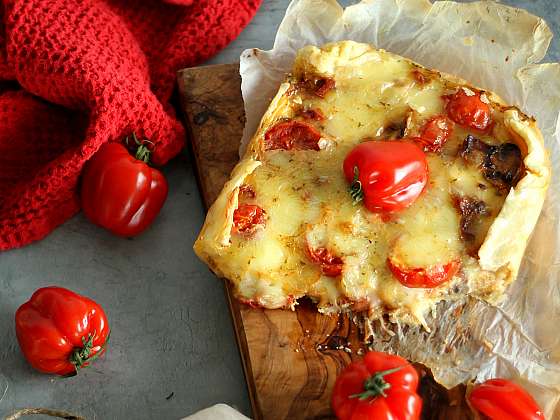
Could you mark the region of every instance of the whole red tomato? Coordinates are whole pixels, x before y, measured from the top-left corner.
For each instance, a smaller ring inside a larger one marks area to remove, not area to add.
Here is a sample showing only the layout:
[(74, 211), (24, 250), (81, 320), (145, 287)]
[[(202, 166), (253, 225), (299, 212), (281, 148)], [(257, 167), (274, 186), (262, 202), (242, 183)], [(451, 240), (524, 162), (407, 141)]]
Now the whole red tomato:
[[(150, 167), (144, 160), (140, 160), (130, 155), (128, 151), (123, 145), (116, 143), (110, 143), (104, 145), (87, 163), (82, 174), (81, 197), (82, 208), (86, 216), (94, 223), (107, 229), (113, 233), (121, 236), (130, 237), (138, 235), (150, 225), (158, 214), (166, 199), (168, 191), (168, 184), (162, 173), (158, 170)], [(143, 145), (138, 149), (146, 156), (147, 149)]]
[(334, 386), (332, 397), (332, 407), (337, 417), (341, 420), (419, 420), (423, 401), (416, 392), (418, 385), (418, 375), (415, 369), (404, 359), (398, 356), (379, 352), (368, 352), (361, 361), (354, 362), (347, 366), (338, 377)]
[(469, 396), (469, 401), (472, 407), (492, 420), (545, 420), (544, 414), (535, 401), (522, 387), (506, 379), (490, 379), (483, 383), (476, 385)]
[(104, 311), (97, 303), (92, 300), (60, 287), (46, 287), (37, 290), (28, 301), (21, 305), (16, 312), (15, 317), (16, 334), (21, 349), (28, 362), (36, 369), (45, 373), (52, 373), (60, 375), (71, 375), (77, 373), (78, 369), (86, 366), (104, 352), (109, 333), (109, 325)]
[(346, 179), (351, 183), (351, 194), (355, 201), (363, 200), (367, 209), (373, 212), (389, 213), (405, 209), (411, 205), (419, 196), (427, 183), (428, 175), (428, 166), (424, 152), (415, 144), (401, 141), (368, 141), (359, 144), (353, 148), (344, 160), (343, 168)]

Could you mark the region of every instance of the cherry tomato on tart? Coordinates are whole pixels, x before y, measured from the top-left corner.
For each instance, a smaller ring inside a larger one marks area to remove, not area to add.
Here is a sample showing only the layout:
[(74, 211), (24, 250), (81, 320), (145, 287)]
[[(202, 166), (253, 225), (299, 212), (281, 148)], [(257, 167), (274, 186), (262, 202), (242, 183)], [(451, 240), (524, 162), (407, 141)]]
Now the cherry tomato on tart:
[(508, 380), (499, 378), (488, 380), (480, 384), (475, 385), (468, 397), (470, 405), (477, 411), (491, 420), (545, 420), (543, 412), (529, 393), (520, 386)]
[(447, 97), (448, 102), (446, 108), (448, 116), (456, 123), (474, 129), (484, 131), (491, 125), (491, 116), (489, 102), (484, 93), (477, 92), (465, 87), (457, 89), (457, 92)]
[(400, 283), (407, 287), (416, 288), (429, 288), (436, 287), (450, 280), (460, 267), (460, 263), (458, 261), (454, 261), (444, 264), (438, 264), (423, 268), (417, 268), (403, 267), (389, 257), (387, 262), (390, 269), (394, 276), (398, 279)]
[(398, 141), (369, 141), (359, 144), (351, 150), (344, 160), (343, 168), (346, 179), (351, 185), (352, 198), (357, 201), (363, 200), (367, 209), (373, 212), (388, 213), (402, 210), (410, 206), (419, 197), (426, 185), (428, 177), (428, 166), (424, 152), (416, 144)]
[(79, 369), (87, 366), (104, 352), (109, 335), (109, 327), (107, 318), (102, 308), (95, 301), (60, 287), (46, 287), (36, 290), (29, 300), (19, 307), (15, 315), (16, 334), (22, 353), (31, 366), (42, 372), (66, 376), (76, 374)]
[(252, 234), (258, 229), (264, 227), (266, 220), (266, 213), (262, 208), (257, 205), (251, 204), (242, 204), (234, 211), (233, 220), (233, 231), (244, 234)]
[(417, 372), (407, 360), (399, 356), (378, 352), (368, 352), (362, 360), (356, 361), (347, 366), (338, 376), (334, 386), (331, 401), (333, 410), (339, 420), (419, 420), (423, 403), (417, 392), (419, 378)]
[(310, 260), (319, 265), (323, 274), (329, 277), (335, 277), (339, 276), (342, 272), (344, 262), (341, 258), (334, 255), (330, 251), (323, 247), (313, 248), (307, 242), (307, 252), (309, 256)]
[(274, 150), (278, 149), (287, 150), (319, 150), (319, 141), (321, 137), (321, 133), (310, 124), (298, 121), (287, 121), (276, 124), (267, 131), (264, 138), (265, 150)]
[(430, 118), (424, 125), (419, 136), (412, 139), (425, 151), (434, 152), (440, 152), (442, 148), (452, 134), (453, 128), (453, 123), (450, 119), (443, 115), (438, 115)]

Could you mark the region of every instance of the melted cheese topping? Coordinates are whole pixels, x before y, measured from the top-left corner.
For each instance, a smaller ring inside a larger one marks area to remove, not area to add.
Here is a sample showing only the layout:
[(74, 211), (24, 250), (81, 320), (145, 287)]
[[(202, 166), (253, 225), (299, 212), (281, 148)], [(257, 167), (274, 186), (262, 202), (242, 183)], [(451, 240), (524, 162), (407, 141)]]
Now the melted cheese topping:
[[(410, 267), (425, 267), (457, 260), (465, 267), (476, 267), (476, 259), (469, 255), (461, 238), (460, 215), (454, 205), (453, 197), (471, 197), (485, 202), (487, 212), (477, 229), (483, 237), (503, 205), (505, 194), (499, 192), (485, 179), (477, 168), (467, 165), (458, 155), (459, 148), (469, 131), (457, 125), (441, 153), (427, 153), (429, 180), (426, 189), (411, 207), (393, 215), (387, 220), (352, 202), (342, 168), (344, 158), (356, 144), (367, 139), (381, 139), (399, 137), (390, 131), (407, 124), (408, 135), (412, 135), (428, 118), (445, 112), (442, 96), (456, 90), (458, 86), (435, 73), (424, 70), (429, 76), (423, 84), (412, 75), (418, 66), (401, 57), (360, 44), (347, 42), (323, 47), (306, 47), (298, 55), (292, 77), (294, 89), (285, 89), (282, 96), (291, 106), (280, 106), (277, 98), (273, 117), (259, 129), (247, 153), (257, 153), (261, 164), (240, 180), (255, 191), (254, 197), (244, 200), (264, 208), (267, 215), (266, 226), (251, 237), (232, 234), (228, 242), (212, 260), (219, 273), (236, 283), (238, 296), (271, 308), (286, 306), (296, 298), (307, 295), (316, 301), (320, 311), (327, 312), (349, 310), (357, 302), (366, 302), (372, 317), (389, 314), (411, 323), (424, 323), (424, 314), (440, 300), (458, 290), (472, 290), (471, 277), (461, 271), (450, 281), (437, 288), (427, 289), (405, 287), (392, 275), (387, 264), (388, 257), (396, 258)], [(311, 122), (322, 134), (324, 140), (322, 150), (263, 150), (262, 143), (265, 131), (277, 121), (298, 117), (298, 109), (319, 109), (327, 119)], [(314, 248), (324, 247), (344, 261), (342, 275), (336, 278), (325, 276), (318, 264), (312, 262), (306, 252), (307, 243)], [(298, 88), (296, 82), (309, 74), (335, 78), (336, 88), (320, 98)], [(493, 107), (494, 128), (489, 135), (475, 135), (491, 145), (510, 141), (509, 131), (504, 127), (500, 110)]]

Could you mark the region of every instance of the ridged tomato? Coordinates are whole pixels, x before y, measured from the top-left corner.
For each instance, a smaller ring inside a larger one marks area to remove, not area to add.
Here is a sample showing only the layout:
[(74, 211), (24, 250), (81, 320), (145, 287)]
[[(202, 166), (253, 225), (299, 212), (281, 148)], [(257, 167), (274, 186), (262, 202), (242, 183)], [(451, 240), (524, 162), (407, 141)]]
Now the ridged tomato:
[(422, 400), (416, 392), (419, 380), (417, 372), (409, 362), (402, 357), (380, 352), (368, 352), (362, 360), (354, 362), (347, 366), (338, 377), (333, 388), (332, 401), (332, 407), (337, 417), (341, 420), (419, 420), (422, 407)]
[(42, 372), (63, 375), (72, 375), (103, 353), (109, 334), (109, 327), (107, 318), (102, 308), (95, 301), (60, 287), (46, 287), (37, 290), (28, 301), (21, 305), (16, 312), (15, 317), (16, 334), (21, 349), (28, 362), (36, 369)]

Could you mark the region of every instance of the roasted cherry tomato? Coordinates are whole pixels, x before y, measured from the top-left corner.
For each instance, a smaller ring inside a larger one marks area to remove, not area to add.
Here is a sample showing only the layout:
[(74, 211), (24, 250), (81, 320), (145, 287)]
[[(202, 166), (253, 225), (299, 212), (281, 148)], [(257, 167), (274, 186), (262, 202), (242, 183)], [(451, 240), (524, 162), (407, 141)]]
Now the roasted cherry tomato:
[(323, 274), (329, 277), (335, 277), (339, 276), (342, 272), (343, 266), (343, 260), (339, 257), (335, 256), (329, 251), (326, 248), (322, 247), (314, 249), (307, 243), (307, 250), (310, 260), (320, 265)]
[(395, 212), (409, 207), (419, 196), (427, 183), (428, 175), (428, 166), (424, 152), (415, 144), (401, 141), (368, 141), (359, 144), (353, 148), (344, 160), (343, 168), (346, 179), (351, 185), (351, 195), (355, 201), (363, 200), (366, 208), (373, 212)]
[(92, 361), (104, 352), (109, 335), (109, 327), (106, 315), (101, 307), (92, 300), (60, 287), (46, 287), (37, 290), (30, 299), (18, 308), (15, 315), (16, 334), (21, 349), (28, 362), (36, 369), (42, 372), (63, 375), (71, 375), (76, 373), (80, 368), (85, 367)]
[(266, 220), (266, 213), (260, 206), (249, 204), (242, 204), (234, 211), (233, 220), (233, 230), (239, 233), (248, 234), (253, 233), (257, 228), (264, 227)]
[(481, 93), (474, 92), (466, 88), (460, 88), (456, 93), (447, 97), (448, 101), (446, 109), (449, 116), (452, 120), (461, 125), (483, 131), (487, 129), (491, 123), (490, 106), (481, 99)]
[(265, 150), (275, 150), (279, 149), (286, 150), (319, 150), (319, 141), (321, 137), (321, 133), (311, 125), (304, 122), (291, 120), (279, 123), (270, 128), (265, 134), (264, 141), (264, 146)]
[(460, 267), (460, 263), (457, 261), (452, 261), (446, 264), (440, 264), (425, 268), (409, 268), (400, 266), (389, 258), (386, 260), (389, 268), (393, 274), (399, 281), (403, 285), (410, 288), (434, 288), (448, 281), (456, 274)]
[[(162, 173), (158, 170), (150, 167), (145, 161), (133, 157), (123, 145), (116, 143), (110, 143), (104, 145), (87, 163), (82, 174), (81, 197), (82, 208), (86, 216), (94, 223), (107, 229), (113, 233), (121, 236), (130, 237), (138, 235), (150, 225), (158, 214), (166, 199), (168, 191), (168, 184)], [(143, 145), (138, 150), (146, 156), (147, 150)]]
[(322, 77), (316, 76), (314, 77), (308, 77), (300, 82), (300, 86), (306, 91), (312, 93), (318, 97), (323, 98), (327, 95), (326, 94), (336, 87), (336, 83), (334, 79), (329, 77)]
[(320, 109), (316, 108), (316, 109), (311, 108), (306, 110), (302, 111), (302, 116), (307, 119), (318, 121), (324, 121), (326, 118)]
[(423, 402), (416, 392), (418, 385), (418, 374), (409, 362), (399, 356), (378, 352), (368, 352), (362, 360), (354, 362), (347, 366), (338, 377), (335, 383), (332, 396), (332, 407), (337, 417), (341, 420), (419, 420)]
[(335, 80), (332, 78), (317, 78), (312, 81), (313, 85), (313, 90), (315, 95), (321, 98), (324, 98), (326, 94), (330, 91), (335, 88), (336, 84)]
[(522, 387), (512, 382), (505, 379), (490, 379), (483, 383), (476, 385), (468, 397), (472, 407), (492, 420), (545, 420), (544, 414), (535, 401)]
[(435, 152), (440, 152), (443, 146), (452, 134), (453, 122), (446, 117), (441, 115), (438, 115), (428, 120), (422, 129), (419, 137), (413, 139), (426, 151)]

